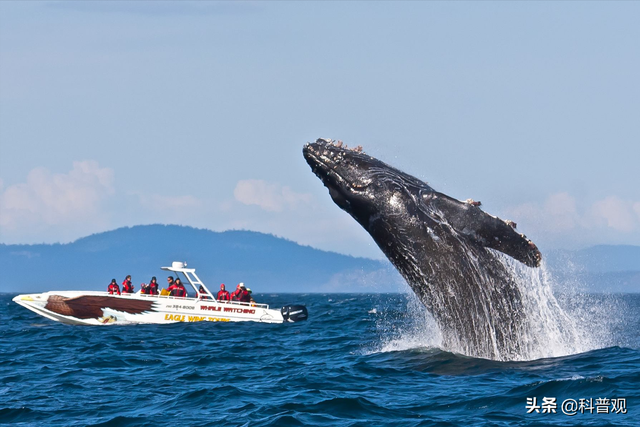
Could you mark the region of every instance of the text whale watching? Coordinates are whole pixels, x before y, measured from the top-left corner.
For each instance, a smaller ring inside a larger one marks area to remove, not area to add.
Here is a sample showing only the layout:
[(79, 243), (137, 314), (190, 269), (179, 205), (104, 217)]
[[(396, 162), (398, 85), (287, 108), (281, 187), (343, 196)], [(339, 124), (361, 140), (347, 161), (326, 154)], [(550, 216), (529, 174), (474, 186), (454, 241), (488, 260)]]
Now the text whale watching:
[[(172, 272), (176, 277), (175, 281), (182, 289), (177, 292), (170, 292), (171, 288), (176, 288), (175, 283), (159, 292), (149, 291), (149, 286), (142, 287), (135, 293), (119, 290), (117, 285), (113, 288), (113, 280), (108, 292), (90, 291), (51, 291), (43, 293), (19, 295), (13, 298), (14, 302), (48, 319), (71, 325), (93, 325), (137, 323), (165, 324), (165, 323), (210, 321), (215, 322), (233, 322), (250, 321), (268, 323), (296, 322), (306, 320), (308, 316), (307, 308), (302, 305), (285, 306), (280, 309), (271, 309), (269, 305), (242, 298), (231, 300), (227, 291), (226, 297), (220, 298), (221, 292), (214, 296), (196, 274), (194, 268), (188, 268), (185, 262), (173, 262), (171, 267), (162, 267), (162, 270)], [(180, 282), (192, 287), (195, 297), (189, 297), (185, 287)], [(249, 294), (242, 283), (238, 287), (238, 295)], [(130, 281), (126, 280), (124, 285), (131, 286)], [(173, 282), (173, 276), (169, 276), (169, 280)]]

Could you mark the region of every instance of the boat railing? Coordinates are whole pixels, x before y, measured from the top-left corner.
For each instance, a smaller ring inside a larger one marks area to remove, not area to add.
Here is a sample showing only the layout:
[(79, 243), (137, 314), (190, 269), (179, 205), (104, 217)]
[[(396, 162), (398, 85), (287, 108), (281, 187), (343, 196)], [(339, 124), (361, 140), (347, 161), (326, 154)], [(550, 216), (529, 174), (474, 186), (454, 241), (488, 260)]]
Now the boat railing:
[[(243, 306), (252, 307), (269, 308), (269, 305), (267, 304), (251, 302), (231, 301), (218, 301), (214, 299), (209, 301), (215, 302), (219, 304), (239, 305)], [(206, 301), (208, 300), (203, 300)]]
[[(262, 303), (234, 301), (219, 301), (214, 298), (208, 299), (202, 299), (190, 297), (182, 297), (167, 295), (156, 295), (136, 293), (122, 293), (122, 296), (133, 296), (145, 298), (159, 298), (176, 300), (189, 301), (200, 301), (204, 302), (228, 305), (248, 307), (255, 308), (263, 308), (268, 309), (270, 305)], [(104, 294), (108, 295), (108, 292), (104, 292)]]

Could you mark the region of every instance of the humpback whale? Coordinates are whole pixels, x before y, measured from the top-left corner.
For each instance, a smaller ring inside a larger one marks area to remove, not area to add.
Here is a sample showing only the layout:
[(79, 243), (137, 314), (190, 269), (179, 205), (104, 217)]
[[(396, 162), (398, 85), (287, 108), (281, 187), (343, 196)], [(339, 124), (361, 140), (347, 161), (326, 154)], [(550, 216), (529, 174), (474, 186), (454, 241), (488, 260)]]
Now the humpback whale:
[(313, 171), (328, 189), (333, 201), (356, 220), (371, 236), (382, 251), (405, 279), (416, 295), (431, 313), (440, 328), (444, 347), (470, 356), (501, 360), (513, 360), (521, 355), (521, 338), (528, 333), (528, 324), (521, 291), (514, 275), (505, 259), (506, 255), (533, 269), (541, 264), (541, 254), (535, 244), (515, 230), (515, 222), (502, 220), (481, 210), (478, 203), (472, 200), (460, 201), (437, 191), (424, 182), (364, 153), (360, 146), (350, 149), (340, 141), (319, 138), (315, 143), (307, 143), (303, 149), (303, 155)]

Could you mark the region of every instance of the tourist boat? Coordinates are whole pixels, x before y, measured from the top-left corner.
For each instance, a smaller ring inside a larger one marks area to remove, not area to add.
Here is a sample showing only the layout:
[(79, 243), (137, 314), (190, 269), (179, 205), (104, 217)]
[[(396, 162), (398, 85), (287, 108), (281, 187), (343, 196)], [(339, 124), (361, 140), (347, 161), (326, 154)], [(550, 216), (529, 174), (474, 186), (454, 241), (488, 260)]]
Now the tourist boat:
[[(193, 268), (188, 268), (185, 262), (173, 262), (171, 267), (161, 267), (164, 270), (172, 272), (183, 281), (186, 288), (191, 284), (195, 297), (178, 297), (166, 295), (153, 295), (137, 293), (117, 295), (112, 295), (106, 292), (68, 291), (52, 291), (36, 294), (25, 294), (14, 297), (13, 301), (30, 310), (49, 319), (67, 324), (80, 325), (106, 325), (135, 323), (146, 323), (161, 324), (165, 323), (210, 321), (215, 322), (230, 322), (251, 321), (269, 323), (295, 322), (306, 320), (308, 316), (306, 307), (301, 305), (286, 306), (279, 309), (272, 309), (267, 304), (230, 301), (216, 301), (214, 296), (198, 277)], [(205, 293), (198, 292), (201, 285)]]

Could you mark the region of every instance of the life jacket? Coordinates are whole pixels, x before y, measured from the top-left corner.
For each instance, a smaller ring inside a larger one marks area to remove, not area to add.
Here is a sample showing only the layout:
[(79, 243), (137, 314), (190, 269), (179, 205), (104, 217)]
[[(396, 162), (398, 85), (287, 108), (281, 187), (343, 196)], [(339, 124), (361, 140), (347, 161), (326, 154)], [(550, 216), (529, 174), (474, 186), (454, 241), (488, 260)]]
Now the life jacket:
[(186, 290), (184, 286), (176, 285), (175, 283), (168, 288), (171, 296), (184, 297), (186, 296)]
[(238, 288), (240, 289), (236, 289), (231, 295), (231, 301), (241, 301), (242, 289)]
[(150, 283), (148, 289), (149, 294), (153, 295), (157, 295), (158, 293), (158, 286), (157, 282), (155, 283)]
[(124, 280), (122, 286), (122, 292), (125, 293), (132, 293), (134, 292), (134, 288), (131, 281)]
[(242, 290), (239, 296), (239, 301), (249, 303), (251, 298), (249, 292), (245, 290)]
[(220, 290), (217, 295), (216, 299), (220, 301), (230, 301), (230, 297), (231, 299), (229, 292), (225, 290)]
[(108, 293), (111, 294), (116, 294), (121, 295), (119, 287), (116, 283), (110, 283), (108, 287)]

